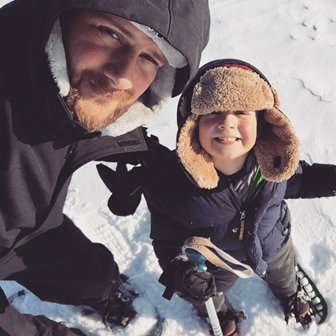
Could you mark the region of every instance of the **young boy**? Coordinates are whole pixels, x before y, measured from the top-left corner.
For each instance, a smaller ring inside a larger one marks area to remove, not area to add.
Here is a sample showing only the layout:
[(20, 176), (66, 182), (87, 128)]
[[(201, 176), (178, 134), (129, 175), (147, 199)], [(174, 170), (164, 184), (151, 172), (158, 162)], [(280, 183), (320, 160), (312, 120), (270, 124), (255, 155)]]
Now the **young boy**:
[[(309, 164), (299, 160), (299, 143), (289, 120), (279, 109), (279, 100), (276, 92), (261, 72), (250, 64), (237, 60), (224, 59), (211, 62), (202, 67), (183, 93), (178, 106), (178, 122), (177, 149), (165, 157), (158, 172), (147, 181), (144, 192), (151, 215), (151, 236), (155, 253), (164, 272), (160, 280), (167, 288), (194, 304), (201, 315), (207, 315), (203, 303), (212, 295), (224, 335), (232, 335), (236, 329), (236, 318), (225, 302), (225, 294), (239, 277), (230, 271), (210, 266), (209, 272), (199, 272), (182, 254), (182, 246), (187, 238), (198, 235), (209, 238), (213, 244), (238, 260), (251, 266), (256, 274), (266, 281), (283, 306), (286, 317), (292, 314), (299, 318), (309, 313), (309, 305), (303, 297), (297, 282), (295, 267), (295, 256), (290, 236), (291, 220), (284, 198), (309, 198), (335, 195), (336, 185), (336, 170), (334, 165)], [(109, 206), (117, 214), (120, 207), (124, 208), (128, 201), (117, 197), (116, 192), (110, 200)]]

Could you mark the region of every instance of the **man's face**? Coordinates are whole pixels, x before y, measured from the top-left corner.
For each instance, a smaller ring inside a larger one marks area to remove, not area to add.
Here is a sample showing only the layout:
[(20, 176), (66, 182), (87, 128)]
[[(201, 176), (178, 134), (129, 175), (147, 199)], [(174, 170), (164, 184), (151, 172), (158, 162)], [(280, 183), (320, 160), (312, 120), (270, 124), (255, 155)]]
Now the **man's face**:
[(105, 127), (113, 122), (129, 108), (147, 89), (155, 78), (159, 68), (167, 63), (165, 56), (153, 40), (125, 19), (114, 15), (88, 10), (79, 10), (73, 15), (64, 21), (64, 42), (67, 58), (71, 90), (67, 100), (69, 107), (74, 111), (77, 118), (82, 123), (91, 131), (95, 131)]

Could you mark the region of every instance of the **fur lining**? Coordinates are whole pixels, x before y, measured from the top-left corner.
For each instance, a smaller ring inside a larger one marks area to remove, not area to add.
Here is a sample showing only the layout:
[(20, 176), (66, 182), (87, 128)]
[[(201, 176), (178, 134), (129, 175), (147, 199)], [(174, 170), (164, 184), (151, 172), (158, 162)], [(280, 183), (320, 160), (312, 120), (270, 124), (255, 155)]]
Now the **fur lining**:
[[(133, 105), (120, 117), (113, 123), (101, 130), (102, 134), (116, 137), (129, 132), (141, 126), (146, 125), (159, 115), (167, 101), (171, 97), (175, 81), (175, 75), (176, 71), (171, 65), (166, 65), (159, 69), (156, 77), (151, 85), (141, 98), (142, 102), (138, 101)], [(45, 49), (48, 59), (51, 72), (55, 82), (58, 86), (60, 95), (64, 98), (69, 94), (70, 88), (65, 52), (63, 44), (61, 27), (59, 19), (57, 19), (47, 42)]]
[(266, 180), (274, 182), (280, 182), (290, 178), (295, 172), (299, 163), (299, 141), (289, 120), (281, 111), (275, 108), (266, 111), (264, 115), (265, 124), (261, 133), (254, 147), (254, 151), (262, 174)]
[(199, 142), (198, 127), (198, 116), (190, 115), (180, 130), (177, 145), (177, 153), (183, 166), (191, 176), (198, 186), (198, 187), (208, 189), (214, 188), (218, 185), (219, 178), (211, 158), (203, 149)]
[(147, 107), (143, 104), (139, 102), (137, 102), (133, 105), (122, 115), (113, 123), (107, 127), (100, 130), (103, 136), (104, 135), (115, 137), (129, 132), (152, 121), (157, 118), (162, 110), (162, 105), (167, 104), (165, 99), (161, 104), (154, 107), (152, 109)]
[(275, 99), (272, 91), (267, 82), (260, 78), (257, 73), (240, 68), (234, 67), (218, 67), (209, 70), (204, 74), (194, 88), (191, 106), (192, 113), (199, 115), (204, 115), (216, 111), (256, 111), (273, 107)]
[(190, 108), (188, 106), (186, 97), (181, 96), (178, 113), (185, 121), (179, 129), (177, 145), (177, 153), (181, 162), (196, 184), (201, 188), (211, 189), (217, 186), (219, 178), (211, 158), (202, 148), (199, 142), (198, 127), (199, 116), (217, 111), (252, 111), (265, 110), (263, 124), (254, 147), (254, 152), (264, 178), (269, 181), (278, 182), (288, 179), (295, 173), (299, 163), (299, 141), (289, 120), (279, 109), (279, 99), (275, 90), (255, 72), (237, 67), (227, 67), (223, 66), (208, 70), (194, 87)]
[(158, 33), (153, 29), (145, 25), (132, 21), (130, 21), (134, 26), (143, 32), (152, 39), (155, 43), (161, 50), (167, 59), (169, 64), (173, 67), (176, 68), (182, 68), (189, 64), (188, 63), (186, 59), (182, 53), (171, 45)]
[(59, 19), (57, 19), (50, 34), (49, 38), (47, 42), (45, 50), (48, 57), (50, 69), (52, 74), (55, 81), (58, 86), (60, 95), (63, 97), (67, 96), (69, 94), (70, 88), (65, 52), (62, 40), (62, 32), (60, 23)]

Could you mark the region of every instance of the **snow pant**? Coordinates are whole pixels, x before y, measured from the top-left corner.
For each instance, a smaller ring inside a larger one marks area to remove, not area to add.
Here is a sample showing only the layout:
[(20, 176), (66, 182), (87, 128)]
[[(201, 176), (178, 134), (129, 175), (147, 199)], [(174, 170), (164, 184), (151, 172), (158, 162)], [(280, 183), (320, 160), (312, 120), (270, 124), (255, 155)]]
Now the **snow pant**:
[[(298, 291), (298, 282), (295, 268), (296, 260), (292, 241), (291, 237), (279, 252), (272, 258), (268, 262), (268, 266), (266, 274), (262, 279), (265, 280), (277, 298), (283, 303), (287, 302), (289, 297), (293, 296)], [(225, 312), (229, 307), (225, 301), (225, 295), (233, 286), (238, 279), (238, 276), (226, 270), (219, 270), (212, 273), (215, 277), (217, 291), (219, 294), (213, 297), (214, 304), (216, 308), (217, 312), (221, 311)], [(206, 309), (204, 304), (196, 304), (195, 307), (201, 316), (206, 316), (207, 314)]]
[[(110, 296), (114, 295), (120, 280), (119, 270), (109, 250), (103, 245), (91, 242), (66, 216), (62, 225), (34, 238), (12, 252), (0, 261), (0, 280), (15, 280), (32, 292), (42, 300), (63, 304), (80, 305), (87, 305), (99, 310)], [(40, 335), (56, 336), (85, 335), (78, 330), (68, 328), (43, 316), (34, 316), (21, 314), (12, 307), (6, 298), (2, 290), (0, 290), (0, 335), (23, 336), (35, 336)]]

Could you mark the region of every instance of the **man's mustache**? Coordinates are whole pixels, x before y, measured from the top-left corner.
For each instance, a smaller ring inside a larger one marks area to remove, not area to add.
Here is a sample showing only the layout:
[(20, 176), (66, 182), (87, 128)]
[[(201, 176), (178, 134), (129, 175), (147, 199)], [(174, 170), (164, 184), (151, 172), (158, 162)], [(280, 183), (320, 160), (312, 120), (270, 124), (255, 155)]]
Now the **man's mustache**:
[(122, 92), (126, 93), (131, 96), (132, 94), (132, 90), (122, 90), (116, 89), (114, 84), (113, 81), (106, 77), (95, 71), (89, 70), (84, 70), (81, 74), (79, 79), (74, 82), (73, 85), (74, 88), (78, 88), (80, 87), (82, 82), (86, 81), (90, 83), (91, 85), (95, 86), (102, 95), (113, 95), (114, 93), (122, 91)]
[(114, 86), (112, 81), (105, 77), (99, 76), (92, 76), (86, 79), (92, 83), (102, 94), (107, 94), (105, 95), (111, 94), (116, 91), (117, 91)]

